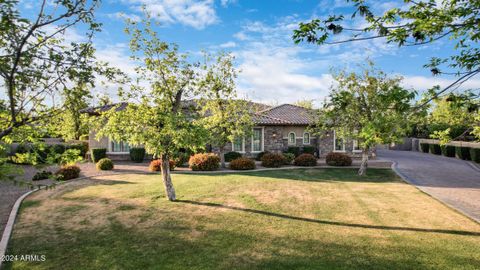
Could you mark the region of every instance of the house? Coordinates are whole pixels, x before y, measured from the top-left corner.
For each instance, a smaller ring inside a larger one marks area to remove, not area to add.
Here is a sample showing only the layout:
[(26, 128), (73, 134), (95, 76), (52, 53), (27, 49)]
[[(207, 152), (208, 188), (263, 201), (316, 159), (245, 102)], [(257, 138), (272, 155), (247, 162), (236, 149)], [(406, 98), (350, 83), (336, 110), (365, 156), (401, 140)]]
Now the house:
[[(291, 104), (284, 104), (272, 107), (262, 104), (252, 102), (250, 107), (253, 108), (253, 116), (254, 126), (250, 136), (246, 138), (239, 138), (226, 146), (225, 151), (234, 151), (239, 152), (247, 156), (254, 156), (259, 153), (267, 151), (272, 152), (282, 152), (288, 149), (288, 147), (314, 147), (317, 156), (322, 157), (331, 152), (344, 152), (356, 157), (361, 155), (361, 151), (355, 141), (345, 140), (336, 136), (335, 131), (326, 132), (321, 136), (316, 136), (309, 131), (308, 127), (314, 124), (314, 116), (311, 110)], [(117, 142), (111, 141), (107, 138), (95, 139), (95, 130), (91, 130), (89, 136), (89, 144), (90, 148), (106, 148), (108, 156), (115, 160), (128, 160), (129, 145), (124, 142)], [(118, 104), (86, 109), (82, 111), (93, 116), (105, 111), (110, 110), (114, 105), (119, 105), (116, 110), (122, 110), (127, 106), (127, 102)], [(217, 152), (216, 147), (210, 150)]]

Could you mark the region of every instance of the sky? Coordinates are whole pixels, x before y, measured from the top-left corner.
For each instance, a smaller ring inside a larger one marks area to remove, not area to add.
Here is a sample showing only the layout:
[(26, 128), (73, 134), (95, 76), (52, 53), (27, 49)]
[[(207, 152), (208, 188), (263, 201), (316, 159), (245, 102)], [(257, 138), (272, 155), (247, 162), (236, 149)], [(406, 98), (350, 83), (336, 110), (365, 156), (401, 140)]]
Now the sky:
[[(256, 101), (270, 104), (293, 103), (299, 100), (312, 100), (318, 105), (328, 94), (333, 81), (331, 74), (332, 69), (357, 69), (359, 64), (364, 64), (369, 59), (375, 62), (376, 66), (389, 74), (404, 77), (403, 86), (423, 92), (434, 85), (447, 86), (454, 77), (434, 77), (423, 65), (427, 63), (431, 57), (443, 57), (452, 54), (454, 43), (446, 39), (432, 44), (405, 48), (390, 44), (381, 39), (337, 45), (330, 45), (294, 44), (292, 34), (299, 22), (334, 14), (351, 14), (351, 4), (344, 0), (313, 1), (309, 0), (115, 0), (104, 0), (96, 12), (97, 20), (103, 24), (102, 30), (94, 39), (98, 59), (108, 62), (130, 75), (135, 77), (134, 64), (129, 58), (128, 37), (123, 33), (125, 17), (138, 21), (142, 15), (142, 5), (146, 8), (160, 25), (155, 28), (162, 40), (177, 43), (181, 51), (189, 53), (194, 60), (202, 51), (215, 52), (221, 50), (231, 52), (235, 57), (235, 64), (240, 71), (237, 81), (237, 88), (240, 96)], [(400, 4), (404, 1), (370, 1), (376, 15)], [(35, 0), (21, 0), (21, 10), (26, 14), (33, 14), (37, 9)], [(84, 39), (80, 28), (66, 31), (66, 41), (80, 41)], [(95, 91), (107, 94), (115, 100), (116, 89), (96, 87)], [(464, 84), (464, 88), (480, 88), (480, 78), (475, 78)], [(351, 25), (361, 25), (363, 21), (352, 21)]]

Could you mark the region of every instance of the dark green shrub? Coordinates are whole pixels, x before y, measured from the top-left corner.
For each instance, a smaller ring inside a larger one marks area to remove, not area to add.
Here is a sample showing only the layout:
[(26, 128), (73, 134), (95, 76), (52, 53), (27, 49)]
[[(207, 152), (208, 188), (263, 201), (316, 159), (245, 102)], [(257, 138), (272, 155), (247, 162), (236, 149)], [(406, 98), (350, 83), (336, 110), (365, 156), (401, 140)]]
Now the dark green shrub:
[(470, 154), (469, 147), (456, 146), (455, 149), (456, 157), (463, 160), (470, 160)]
[(326, 163), (331, 166), (349, 166), (352, 164), (352, 160), (351, 157), (346, 154), (342, 153), (335, 152), (331, 152), (327, 154), (326, 159)]
[(64, 145), (62, 144), (55, 144), (50, 146), (53, 152), (57, 154), (63, 154), (65, 151), (66, 150)]
[(295, 158), (294, 163), (294, 165), (299, 166), (315, 166), (317, 165), (317, 161), (314, 155), (306, 153), (304, 153)]
[(420, 143), (420, 148), (423, 153), (428, 153), (429, 151), (429, 144), (427, 143)]
[(295, 157), (298, 157), (300, 154), (300, 147), (294, 146), (289, 146), (285, 152), (287, 153), (291, 153), (295, 155)]
[(41, 180), (48, 179), (53, 175), (52, 172), (43, 170), (44, 171), (38, 172), (33, 176), (32, 181), (36, 181)]
[(241, 154), (237, 152), (231, 151), (232, 152), (228, 152), (224, 154), (225, 161), (227, 162), (231, 162), (231, 161), (242, 157), (242, 154)]
[(93, 162), (95, 163), (99, 161), (100, 159), (105, 158), (106, 158), (106, 154), (107, 150), (106, 148), (95, 148), (91, 149), (91, 157)]
[(108, 158), (101, 158), (96, 164), (97, 171), (98, 170), (112, 170), (114, 167), (114, 163)]
[(315, 155), (316, 150), (315, 147), (311, 146), (304, 146), (302, 152), (303, 153), (314, 155)]
[(174, 155), (174, 161), (176, 166), (181, 166), (188, 162), (191, 155), (187, 152), (179, 152)]
[(441, 153), (441, 148), (439, 144), (429, 144), (429, 153), (437, 155), (440, 155)]
[(290, 165), (293, 161), (295, 159), (295, 155), (292, 153), (283, 153), (283, 155), (285, 159), (285, 165)]
[(265, 154), (264, 154), (261, 160), (262, 162), (262, 166), (267, 167), (275, 168), (280, 167), (284, 164), (285, 164), (285, 158), (283, 154), (277, 153), (267, 153)]
[(131, 161), (138, 163), (144, 162), (143, 161), (146, 153), (145, 148), (130, 148), (129, 152)]
[(480, 163), (480, 148), (470, 148), (470, 154), (471, 160), (477, 163)]
[(450, 157), (455, 157), (455, 146), (449, 145), (445, 145), (441, 146), (441, 151), (443, 156)]
[(52, 148), (48, 145), (40, 144), (33, 146), (33, 151), (36, 153), (37, 157), (37, 161), (40, 163), (45, 163), (50, 152), (50, 148)]
[(16, 153), (23, 154), (31, 151), (31, 146), (27, 144), (19, 144), (16, 149), (15, 152)]
[[(149, 169), (151, 171), (161, 171), (161, 160), (159, 159), (155, 159), (157, 160), (153, 160), (150, 162)], [(169, 167), (170, 171), (172, 171), (174, 170), (176, 166), (176, 162), (173, 160), (169, 160)]]
[(249, 158), (241, 157), (240, 158), (230, 161), (230, 169), (235, 170), (251, 170), (256, 168), (255, 161)]
[(262, 152), (258, 153), (255, 157), (255, 160), (260, 161), (261, 161), (263, 156), (267, 153), (269, 153), (267, 150), (266, 152)]
[(59, 169), (55, 174), (58, 180), (68, 180), (76, 178), (78, 178), (80, 174), (80, 170), (81, 171), (79, 167), (74, 165), (68, 165), (70, 166), (65, 166)]
[(203, 153), (199, 154), (196, 154), (190, 157), (189, 163), (189, 167), (194, 171), (210, 171), (217, 170), (219, 167), (220, 158), (215, 154), (213, 153)]

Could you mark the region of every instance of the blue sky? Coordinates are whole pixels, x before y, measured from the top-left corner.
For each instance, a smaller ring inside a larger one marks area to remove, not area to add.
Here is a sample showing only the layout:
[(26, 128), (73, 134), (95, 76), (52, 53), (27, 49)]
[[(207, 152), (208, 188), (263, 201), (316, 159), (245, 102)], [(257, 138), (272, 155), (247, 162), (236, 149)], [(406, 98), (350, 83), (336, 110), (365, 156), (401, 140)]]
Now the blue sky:
[[(319, 103), (327, 94), (332, 81), (330, 74), (330, 68), (355, 68), (357, 64), (364, 63), (367, 57), (375, 62), (380, 68), (389, 73), (404, 76), (404, 86), (424, 90), (436, 84), (446, 86), (452, 77), (432, 77), (430, 72), (422, 67), (433, 56), (441, 57), (452, 53), (453, 42), (446, 40), (430, 45), (416, 47), (400, 48), (394, 45), (388, 45), (382, 40), (359, 42), (335, 46), (295, 45), (290, 37), (298, 22), (337, 13), (351, 14), (351, 5), (344, 0), (313, 1), (309, 0), (215, 0), (104, 0), (96, 13), (99, 21), (103, 23), (103, 29), (95, 39), (99, 59), (110, 62), (133, 76), (133, 63), (129, 61), (128, 40), (123, 32), (125, 16), (136, 20), (142, 16), (140, 9), (143, 4), (160, 24), (157, 30), (161, 38), (167, 41), (177, 43), (182, 51), (190, 53), (194, 59), (203, 50), (212, 51), (225, 50), (233, 53), (236, 57), (236, 64), (241, 71), (237, 84), (240, 95), (254, 100), (273, 104), (292, 102), (303, 99), (312, 99)], [(371, 1), (377, 13), (402, 3), (404, 1)], [(35, 10), (35, 0), (23, 0), (22, 5), (23, 12), (28, 13)], [(67, 40), (82, 40), (82, 34), (79, 28), (67, 32)], [(480, 80), (476, 79), (469, 82), (465, 87), (480, 87)], [(95, 89), (114, 97), (115, 89)], [(353, 21), (352, 25), (361, 25), (362, 21)]]

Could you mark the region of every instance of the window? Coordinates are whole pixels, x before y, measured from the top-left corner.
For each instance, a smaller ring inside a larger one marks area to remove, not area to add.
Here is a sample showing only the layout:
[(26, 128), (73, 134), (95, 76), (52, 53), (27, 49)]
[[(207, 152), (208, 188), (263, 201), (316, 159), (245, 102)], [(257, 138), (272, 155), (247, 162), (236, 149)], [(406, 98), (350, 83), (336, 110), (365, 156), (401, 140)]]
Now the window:
[(232, 151), (239, 152), (243, 152), (245, 151), (244, 144), (244, 139), (242, 138), (235, 138), (233, 142), (232, 143)]
[(252, 140), (252, 152), (259, 152), (263, 151), (263, 128), (255, 128), (253, 129)]
[(338, 151), (341, 152), (345, 151), (345, 147), (344, 140), (343, 138), (339, 137), (336, 136), (336, 132), (334, 130), (334, 151)]
[(294, 132), (290, 132), (288, 136), (288, 144), (295, 145), (296, 143), (296, 136)]
[(303, 144), (310, 144), (310, 134), (307, 132), (306, 131), (303, 135)]
[(359, 145), (358, 140), (353, 140), (353, 152), (362, 152), (362, 150)]
[(110, 144), (110, 151), (113, 152), (129, 152), (130, 147), (128, 143), (126, 142), (119, 142), (111, 141)]

